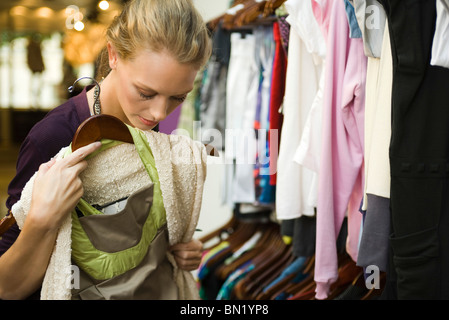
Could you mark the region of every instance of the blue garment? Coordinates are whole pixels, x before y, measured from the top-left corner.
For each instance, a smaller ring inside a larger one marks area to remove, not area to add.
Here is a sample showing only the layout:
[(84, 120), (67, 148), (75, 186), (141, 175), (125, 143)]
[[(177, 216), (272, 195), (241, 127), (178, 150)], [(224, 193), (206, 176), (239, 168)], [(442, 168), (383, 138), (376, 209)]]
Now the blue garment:
[(202, 257), (202, 260), (198, 269), (197, 277), (201, 280), (207, 275), (209, 274), (209, 270), (207, 266), (207, 262), (212, 258), (218, 254), (219, 254), (230, 247), (229, 243), (225, 241), (216, 247), (212, 249), (209, 253)]
[(254, 166), (254, 174), (256, 187), (255, 190), (256, 202), (263, 204), (271, 204), (275, 202), (275, 186), (270, 185), (270, 157), (268, 136), (269, 138), (270, 116), (271, 85), (273, 65), (275, 57), (275, 42), (273, 34), (273, 26), (268, 27), (261, 27), (254, 30), (258, 46), (256, 50), (256, 59), (260, 68), (260, 74), (257, 103), (254, 129), (256, 130), (257, 144), (257, 149), (256, 162)]
[(285, 268), (279, 276), (268, 285), (264, 288), (263, 292), (266, 292), (271, 288), (278, 283), (283, 279), (291, 275), (292, 274), (296, 274), (296, 276), (290, 281), (293, 283), (297, 283), (304, 279), (306, 275), (302, 273), (302, 271), (305, 265), (305, 263), (307, 259), (306, 257), (297, 257), (291, 264)]
[(255, 266), (251, 261), (249, 261), (231, 273), (227, 278), (220, 289), (218, 294), (216, 300), (230, 300), (232, 291), (237, 283), (246, 275), (252, 270), (256, 267)]
[(345, 4), (346, 13), (350, 30), (350, 38), (362, 38), (362, 33), (360, 27), (359, 27), (353, 4), (348, 0), (344, 0)]

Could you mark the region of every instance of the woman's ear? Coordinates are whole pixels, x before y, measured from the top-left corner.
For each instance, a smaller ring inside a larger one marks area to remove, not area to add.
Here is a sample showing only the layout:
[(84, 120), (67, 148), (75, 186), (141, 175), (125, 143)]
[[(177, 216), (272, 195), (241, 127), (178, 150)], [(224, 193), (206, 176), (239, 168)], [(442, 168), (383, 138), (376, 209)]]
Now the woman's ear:
[(116, 50), (114, 46), (109, 42), (107, 44), (108, 55), (109, 61), (109, 65), (112, 70), (115, 70), (117, 65), (118, 57), (117, 51)]

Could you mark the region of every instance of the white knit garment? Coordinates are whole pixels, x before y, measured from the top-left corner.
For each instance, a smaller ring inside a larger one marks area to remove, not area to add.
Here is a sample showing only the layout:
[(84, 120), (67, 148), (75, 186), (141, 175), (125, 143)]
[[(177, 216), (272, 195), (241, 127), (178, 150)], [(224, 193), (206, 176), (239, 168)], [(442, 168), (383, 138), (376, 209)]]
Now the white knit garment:
[[(198, 222), (206, 173), (207, 156), (205, 147), (200, 143), (192, 140), (186, 136), (168, 135), (152, 131), (144, 131), (154, 157), (159, 179), (166, 215), (170, 245), (191, 240)], [(88, 167), (80, 176), (83, 182), (84, 192), (83, 198), (89, 203), (103, 205), (122, 198), (127, 197), (137, 190), (151, 182), (150, 178), (133, 144), (121, 144), (104, 151), (88, 160)], [(60, 228), (55, 245), (43, 282), (41, 293), (41, 300), (64, 300), (71, 299), (72, 268), (71, 263), (71, 216), (69, 215)], [(194, 277), (190, 272), (178, 269), (172, 253), (167, 252), (168, 259), (174, 265), (174, 277), (179, 289), (179, 299), (199, 299), (198, 289)], [(25, 186), (22, 192), (21, 199), (12, 207), (12, 212), (20, 229), (22, 229), (26, 216), (29, 211), (35, 174)], [(58, 162), (67, 151), (64, 147), (55, 157)]]

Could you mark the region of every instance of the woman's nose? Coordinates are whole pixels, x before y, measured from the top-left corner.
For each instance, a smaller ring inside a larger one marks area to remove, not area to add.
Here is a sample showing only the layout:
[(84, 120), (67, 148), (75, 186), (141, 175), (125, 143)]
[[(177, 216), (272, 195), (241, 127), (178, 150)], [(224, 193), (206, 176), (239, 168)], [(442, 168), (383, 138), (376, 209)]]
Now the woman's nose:
[(150, 113), (153, 119), (158, 122), (163, 120), (166, 118), (167, 114), (166, 112), (167, 108), (167, 99), (163, 97), (160, 96), (155, 98), (152, 103), (150, 109)]

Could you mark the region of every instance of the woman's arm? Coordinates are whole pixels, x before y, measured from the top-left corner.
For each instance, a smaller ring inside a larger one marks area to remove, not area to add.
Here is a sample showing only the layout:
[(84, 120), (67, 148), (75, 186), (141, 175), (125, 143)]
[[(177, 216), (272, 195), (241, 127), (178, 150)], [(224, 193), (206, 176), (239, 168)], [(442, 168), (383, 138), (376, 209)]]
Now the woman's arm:
[(34, 182), (32, 199), (30, 209), (21, 232), (15, 243), (0, 258), (0, 299), (22, 299), (27, 297), (37, 290), (41, 284), (54, 246), (58, 230), (62, 223), (76, 205), (83, 194), (82, 184), (79, 175), (87, 167), (87, 163), (84, 158), (99, 148), (101, 143), (97, 142), (79, 149), (65, 158), (56, 162), (52, 160), (41, 165)]

